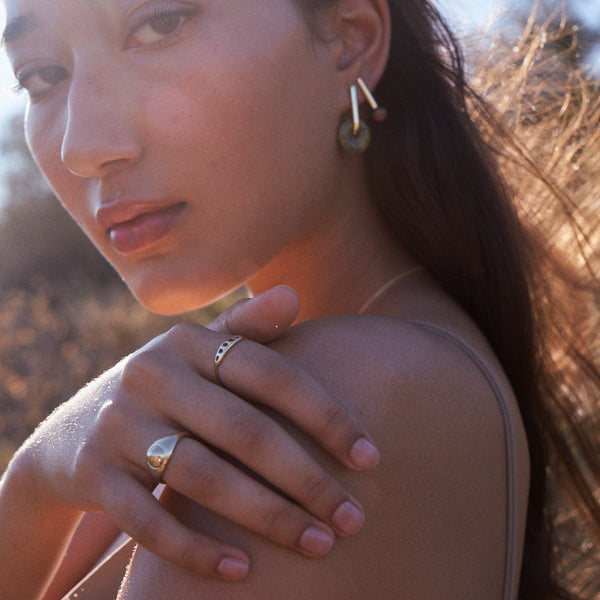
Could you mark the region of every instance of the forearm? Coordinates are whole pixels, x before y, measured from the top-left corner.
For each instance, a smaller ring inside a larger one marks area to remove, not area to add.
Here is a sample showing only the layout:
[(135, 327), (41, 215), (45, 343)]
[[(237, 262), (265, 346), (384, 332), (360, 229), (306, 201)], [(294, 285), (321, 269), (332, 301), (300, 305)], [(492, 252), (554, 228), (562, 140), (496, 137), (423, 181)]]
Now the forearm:
[(0, 579), (2, 591), (2, 597), (6, 600), (36, 599), (41, 597), (54, 574), (83, 513), (41, 490), (36, 486), (34, 477), (26, 456), (17, 456), (10, 465), (0, 483)]

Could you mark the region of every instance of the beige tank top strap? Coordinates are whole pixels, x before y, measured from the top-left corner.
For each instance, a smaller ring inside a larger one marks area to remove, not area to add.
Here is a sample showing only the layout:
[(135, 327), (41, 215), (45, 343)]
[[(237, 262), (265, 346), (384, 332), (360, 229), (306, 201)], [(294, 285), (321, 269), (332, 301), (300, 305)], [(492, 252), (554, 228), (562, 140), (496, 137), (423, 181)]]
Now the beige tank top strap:
[(426, 322), (409, 320), (409, 322), (421, 328), (437, 334), (445, 338), (457, 346), (472, 359), (488, 382), (493, 392), (502, 416), (505, 436), (505, 449), (507, 480), (507, 536), (505, 562), (505, 570), (503, 600), (514, 600), (517, 596), (517, 582), (519, 578), (520, 566), (518, 562), (519, 553), (518, 548), (519, 533), (518, 516), (517, 459), (515, 425), (512, 412), (508, 401), (490, 367), (478, 351), (456, 334), (442, 327)]

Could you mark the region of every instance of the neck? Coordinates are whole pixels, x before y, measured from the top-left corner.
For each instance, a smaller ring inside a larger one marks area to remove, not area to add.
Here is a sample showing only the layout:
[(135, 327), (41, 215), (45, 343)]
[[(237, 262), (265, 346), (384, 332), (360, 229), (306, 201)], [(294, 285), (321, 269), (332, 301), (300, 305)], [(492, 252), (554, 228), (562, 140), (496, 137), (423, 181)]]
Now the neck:
[(389, 231), (373, 204), (365, 193), (360, 201), (345, 201), (339, 211), (334, 211), (307, 235), (293, 242), (250, 281), (248, 286), (255, 294), (279, 284), (287, 284), (298, 292), (301, 304), (300, 321), (331, 315), (358, 313), (361, 307), (389, 280), (415, 266), (414, 260), (399, 245)]

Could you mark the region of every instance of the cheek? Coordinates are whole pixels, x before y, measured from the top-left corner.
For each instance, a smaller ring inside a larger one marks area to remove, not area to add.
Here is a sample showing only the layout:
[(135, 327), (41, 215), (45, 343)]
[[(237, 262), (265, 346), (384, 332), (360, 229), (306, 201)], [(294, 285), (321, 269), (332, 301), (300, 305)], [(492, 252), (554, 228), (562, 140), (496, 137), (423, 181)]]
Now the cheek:
[[(181, 80), (171, 81), (166, 84), (156, 84), (143, 102), (140, 112), (147, 143), (155, 148), (177, 151), (178, 159), (185, 160), (185, 152), (189, 150), (204, 161), (221, 153), (223, 158), (235, 150), (245, 130), (250, 130), (256, 119), (252, 117), (252, 102), (239, 100), (248, 94), (242, 85), (233, 86), (231, 82), (218, 82), (222, 77), (222, 71), (215, 73), (205, 68), (201, 73), (187, 73)], [(218, 84), (209, 90), (206, 85), (206, 80), (217, 80)]]
[[(185, 181), (192, 182), (199, 176), (206, 185), (220, 177), (231, 178), (231, 169), (240, 170), (236, 148), (240, 147), (239, 131), (244, 127), (243, 108), (235, 106), (235, 102), (224, 100), (232, 95), (211, 93), (191, 74), (183, 81), (155, 85), (140, 108), (146, 148), (149, 153), (160, 157), (160, 162), (170, 169), (171, 176), (186, 175)], [(181, 184), (181, 180), (172, 183)]]
[(186, 143), (195, 138), (195, 124), (199, 119), (197, 103), (191, 94), (187, 93), (180, 89), (175, 89), (172, 85), (166, 86), (156, 86), (148, 96), (141, 109), (146, 121), (152, 123), (152, 130), (155, 137), (162, 140), (177, 139), (181, 147), (186, 147)]

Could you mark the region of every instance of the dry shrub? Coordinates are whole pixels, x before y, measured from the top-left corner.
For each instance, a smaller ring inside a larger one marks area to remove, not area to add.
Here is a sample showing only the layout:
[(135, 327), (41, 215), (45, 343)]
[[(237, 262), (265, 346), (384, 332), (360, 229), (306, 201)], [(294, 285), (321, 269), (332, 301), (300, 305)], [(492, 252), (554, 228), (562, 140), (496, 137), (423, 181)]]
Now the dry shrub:
[(123, 286), (100, 287), (90, 282), (50, 284), (42, 279), (27, 290), (13, 289), (0, 293), (0, 471), (4, 469), (15, 450), (37, 425), (57, 406), (70, 397), (87, 382), (145, 343), (177, 322), (184, 320), (206, 323), (237, 296), (233, 295), (208, 309), (179, 318), (157, 316), (139, 305)]

